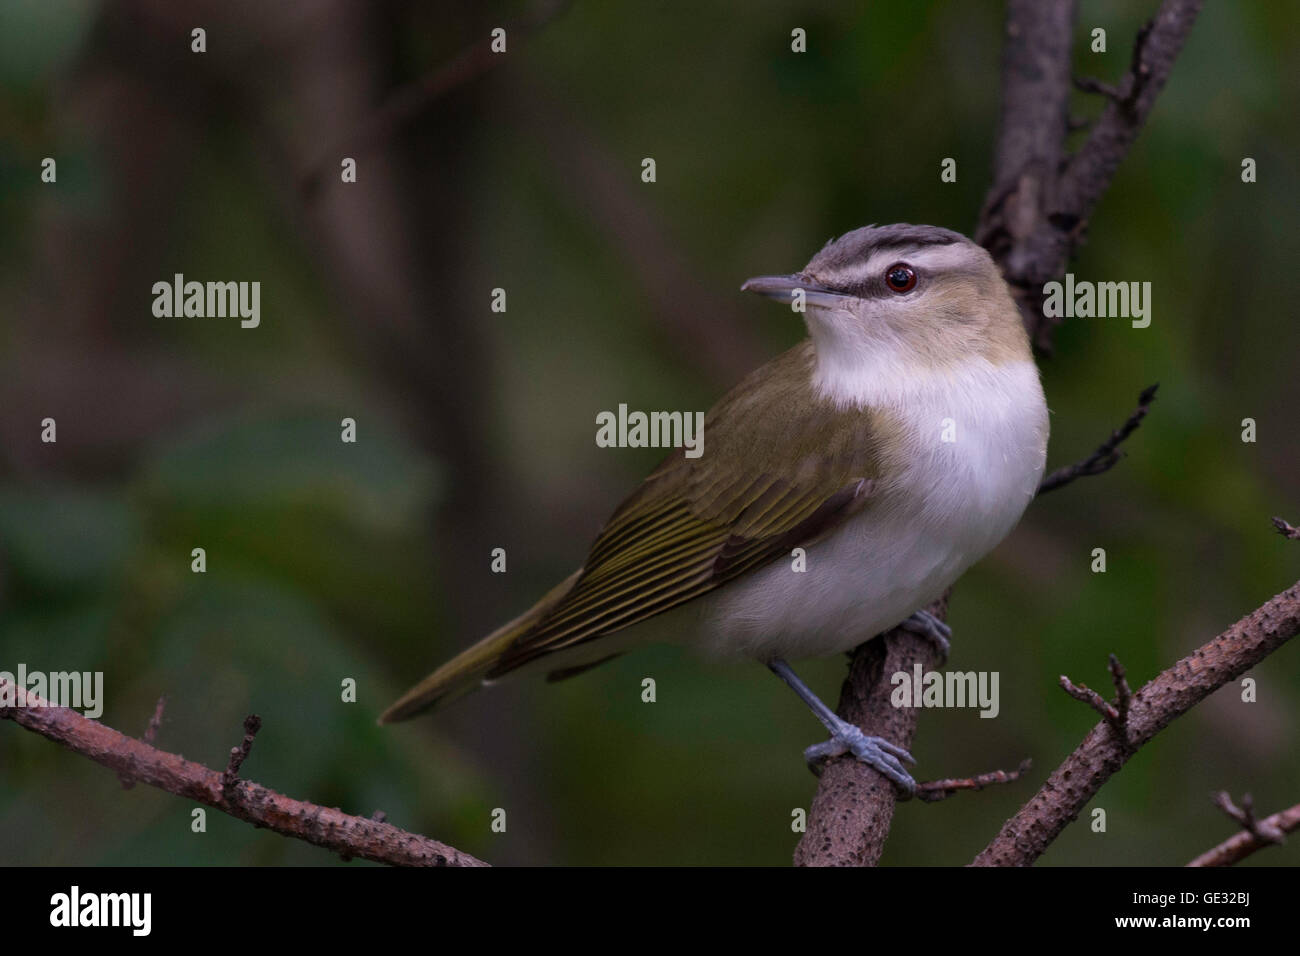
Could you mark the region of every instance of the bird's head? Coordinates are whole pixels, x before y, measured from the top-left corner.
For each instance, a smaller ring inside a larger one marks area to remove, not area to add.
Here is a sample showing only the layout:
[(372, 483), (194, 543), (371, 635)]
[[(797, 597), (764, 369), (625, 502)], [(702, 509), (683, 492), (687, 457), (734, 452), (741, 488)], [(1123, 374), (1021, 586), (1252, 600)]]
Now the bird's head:
[(927, 225), (896, 224), (859, 228), (827, 243), (798, 274), (760, 276), (747, 281), (741, 288), (793, 305), (800, 302), (820, 367), (830, 375), (904, 375), (947, 369), (968, 359), (981, 357), (996, 365), (1032, 357), (1018, 310), (995, 263), (985, 250), (958, 232)]

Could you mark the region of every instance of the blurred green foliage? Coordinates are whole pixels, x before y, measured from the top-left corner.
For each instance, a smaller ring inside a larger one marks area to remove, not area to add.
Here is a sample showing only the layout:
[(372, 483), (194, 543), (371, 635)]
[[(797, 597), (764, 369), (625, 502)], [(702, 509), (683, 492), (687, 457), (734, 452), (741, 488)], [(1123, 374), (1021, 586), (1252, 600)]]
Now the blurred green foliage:
[[(448, 594), (434, 544), (448, 463), (418, 436), (344, 330), (351, 319), (305, 226), (285, 217), (244, 112), (197, 117), (196, 142), (160, 246), (139, 251), (141, 275), (260, 278), (266, 318), (254, 333), (212, 320), (152, 325), (142, 284), (124, 340), (147, 358), (157, 343), (240, 388), (239, 407), (206, 409), (133, 445), (124, 463), (57, 474), (10, 467), (0, 485), (0, 668), (104, 670), (107, 725), (141, 734), (160, 692), (169, 697), (158, 745), (221, 767), (249, 711), (265, 720), (245, 774), (295, 797), (389, 819), (495, 862), (611, 864), (787, 864), (792, 850), (791, 810), (808, 805), (814, 786), (798, 754), (821, 733), (797, 699), (756, 664), (705, 662), (672, 648), (645, 649), (562, 685), (503, 684), (427, 721), (380, 729), (373, 719), (398, 691), (478, 635), (446, 626), (461, 597), (485, 620), (512, 617), (577, 564), (601, 520), (656, 460), (656, 453), (596, 449), (594, 413), (605, 408), (705, 408), (731, 384), (673, 346), (630, 252), (602, 224), (515, 105), (540, 88), (598, 145), (698, 280), (725, 297), (749, 275), (797, 269), (829, 236), (869, 222), (926, 221), (970, 232), (989, 177), (998, 106), (999, 5), (948, 2), (616, 5), (582, 1), (511, 52), (512, 64), (483, 79), (470, 180), (472, 230), (458, 237), (492, 351), (490, 432), (478, 436), (507, 489), (509, 574), (490, 575), (488, 554), (462, 555), (483, 580), (472, 596)], [(960, 775), (1036, 761), (1025, 782), (897, 814), (885, 864), (965, 863), (1095, 721), (1058, 690), (1057, 675), (1104, 687), (1106, 653), (1117, 652), (1139, 684), (1296, 579), (1300, 552), (1269, 529), (1271, 513), (1300, 520), (1297, 239), (1297, 12), (1291, 4), (1208, 4), (1145, 132), (1091, 222), (1076, 276), (1153, 282), (1154, 322), (1143, 331), (1111, 319), (1067, 322), (1042, 370), (1054, 420), (1048, 467), (1083, 457), (1127, 415), (1144, 384), (1161, 382), (1157, 404), (1116, 470), (1035, 502), (1017, 531), (955, 589), (953, 668), (1001, 672), (1001, 714), (993, 721), (962, 710), (924, 713), (914, 751), (923, 777)], [(1231, 685), (1168, 729), (1099, 794), (1108, 832), (1091, 833), (1086, 815), (1062, 835), (1043, 864), (1180, 864), (1232, 831), (1206, 794), (1250, 791), (1261, 810), (1292, 805), (1300, 792), (1296, 648), (1286, 647), (1258, 669), (1259, 703), (1244, 706)], [(43, 221), (103, 213), (108, 170), (85, 121), (67, 118), (66, 90), (103, 8), (88, 2), (0, 5), (0, 348), (22, 363), (16, 318), (49, 276), (34, 268)], [(328, 864), (328, 854), (210, 813), (206, 835), (191, 834), (188, 803), (143, 787), (124, 794), (112, 774), (13, 726), (0, 726), (0, 861), (15, 863)], [(1132, 36), (1154, 3), (1082, 2), (1075, 70), (1113, 81), (1128, 64)], [(785, 311), (757, 301), (739, 303), (759, 351), (773, 356), (803, 335)], [(449, 51), (409, 38), (398, 74), (435, 70)], [(845, 671), (841, 659), (804, 663), (804, 679), (832, 698)], [(58, 190), (38, 183), (40, 156), (60, 155)], [(34, 431), (55, 385), (15, 413)], [(1291, 846), (1259, 854), (1251, 865), (1295, 864)], [(509, 312), (489, 313), (487, 288), (509, 289)], [(338, 441), (342, 416), (358, 418), (358, 444)], [(76, 442), (75, 413), (62, 413), (59, 446)], [(1092, 26), (1108, 29), (1107, 53), (1087, 51)], [(788, 52), (792, 27), (808, 30), (808, 54)], [(641, 157), (657, 158), (658, 183), (639, 182)], [(939, 183), (939, 162), (958, 158), (958, 182)], [(1089, 573), (1092, 548), (1107, 549), (1108, 573)], [(190, 573), (190, 549), (206, 548), (207, 574)], [(1258, 160), (1259, 182), (1240, 182), (1242, 157)], [(360, 703), (340, 703), (343, 679), (358, 681)], [(640, 702), (643, 677), (656, 677), (658, 703)], [(508, 810), (507, 833), (489, 832), (491, 810)], [(1239, 441), (1244, 417), (1258, 421), (1258, 443)], [(1080, 94), (1078, 113), (1094, 116), (1101, 104)], [(504, 21), (520, 7), (489, 5)]]

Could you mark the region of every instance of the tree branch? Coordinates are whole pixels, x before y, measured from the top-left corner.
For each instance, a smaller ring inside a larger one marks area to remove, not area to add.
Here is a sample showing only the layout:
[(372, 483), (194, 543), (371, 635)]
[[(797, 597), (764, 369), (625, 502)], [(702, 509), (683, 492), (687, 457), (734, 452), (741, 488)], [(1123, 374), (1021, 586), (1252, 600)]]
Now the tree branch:
[(1214, 691), (1241, 676), (1300, 631), (1300, 581), (1156, 677), (1131, 697), (1126, 724), (1128, 745), (1116, 738), (1109, 720), (1098, 723), (1070, 756), (1056, 769), (1039, 791), (1003, 826), (997, 837), (973, 860), (975, 866), (1020, 866), (1032, 864), (1080, 812), (1109, 778), (1147, 741)]
[(1007, 0), (1002, 63), (1002, 105), (993, 177), (974, 236), (997, 260), (1022, 312), (1023, 320), (1036, 346), (1049, 352), (1051, 341), (1040, 337), (1042, 285), (1062, 273), (1072, 238), (1049, 219), (1069, 130), (1070, 68), (1075, 0)]
[(1202, 0), (1164, 0), (1155, 17), (1138, 33), (1127, 75), (1112, 88), (1090, 81), (1094, 89), (1106, 89), (1110, 102), (1075, 155), (1065, 156), (1070, 88), (1070, 48), (1075, 6), (1073, 0), (1008, 0), (1002, 83), (1003, 95), (1002, 116), (993, 183), (987, 195), (975, 236), (1002, 266), (1036, 348), (1050, 353), (1052, 332), (1061, 319), (1042, 315), (1043, 285), (1063, 274), (1066, 263), (1082, 242), (1093, 211), (1141, 131), (1202, 6)]
[(240, 768), (251, 752), (252, 745), (255, 737), (261, 728), (261, 718), (256, 715), (249, 715), (244, 722), (245, 735), (240, 745), (231, 749), (229, 761), (226, 769), (221, 776), (221, 791), (224, 798), (232, 804), (238, 803), (241, 794), (238, 789)]
[(1258, 820), (1254, 811), (1253, 799), (1250, 794), (1244, 794), (1240, 806), (1235, 803), (1227, 791), (1220, 791), (1213, 796), (1216, 806), (1237, 823), (1252, 836), (1264, 842), (1278, 844), (1285, 842), (1284, 832), (1265, 821)]
[(1097, 475), (1109, 470), (1119, 461), (1123, 454), (1117, 449), (1138, 427), (1149, 411), (1159, 386), (1157, 382), (1143, 390), (1140, 394), (1137, 407), (1120, 428), (1116, 430), (1086, 459), (1055, 470), (1043, 479), (1037, 491), (1039, 495), (1058, 489), (1080, 477)]
[(1293, 540), (1300, 540), (1300, 528), (1294, 527), (1286, 521), (1279, 517), (1273, 517), (1271, 520), (1279, 533), (1284, 537)]
[(140, 782), (221, 811), (237, 819), (344, 855), (397, 866), (486, 866), (482, 861), (438, 841), (402, 830), (384, 822), (349, 815), (335, 809), (295, 800), (252, 782), (237, 779), (238, 769), (251, 746), (255, 717), (246, 722), (245, 744), (233, 749), (231, 763), (224, 774), (136, 740), (67, 708), (54, 706), (33, 694), (0, 680), (5, 696), (14, 691), (14, 705), (0, 707), (0, 718), (6, 718), (116, 772), (120, 778)]
[[(144, 744), (153, 745), (161, 725), (164, 710), (166, 703), (166, 696), (162, 694), (157, 701), (154, 713), (150, 720), (143, 737)], [(135, 784), (135, 779), (128, 775), (120, 775), (119, 779), (124, 790), (131, 790)]]
[[(794, 853), (795, 866), (869, 866), (877, 863), (890, 829), (897, 796), (893, 786), (885, 777), (847, 754), (826, 763), (820, 776), (818, 788), (809, 811), (806, 830)], [(934, 643), (898, 627), (879, 638), (867, 642), (852, 651), (849, 673), (842, 687), (837, 713), (854, 724), (909, 750), (918, 720), (919, 709), (894, 707), (890, 700), (890, 674), (910, 671), (917, 662), (928, 672), (942, 663)], [(946, 611), (947, 595), (927, 610), (942, 619)]]
[(1072, 158), (1061, 176), (1053, 214), (1065, 223), (1085, 223), (1111, 182), (1118, 167), (1136, 140), (1188, 37), (1203, 4), (1203, 0), (1164, 0), (1155, 17), (1138, 33), (1128, 72), (1117, 87), (1102, 115), (1093, 126), (1084, 144)]
[(1089, 705), (1109, 724), (1118, 742), (1128, 751), (1133, 750), (1128, 724), (1132, 693), (1125, 676), (1125, 672), (1116, 655), (1109, 655), (1109, 668), (1117, 696), (1115, 705), (1107, 702), (1095, 691), (1084, 685), (1075, 685), (1065, 674), (1060, 677), (1060, 685), (1070, 696)]
[(1219, 867), (1233, 865), (1262, 848), (1280, 843), (1282, 835), (1293, 832), (1300, 828), (1300, 804), (1274, 814), (1260, 821), (1256, 821), (1253, 827), (1246, 825), (1243, 819), (1245, 812), (1232, 807), (1237, 813), (1227, 810), (1231, 803), (1226, 794), (1220, 794), (1217, 801), (1222, 809), (1245, 826), (1243, 830), (1187, 863), (1187, 867)]
[(998, 770), (964, 778), (950, 778), (918, 784), (916, 797), (924, 802), (937, 802), (962, 791), (979, 791), (989, 786), (1014, 782), (1032, 767), (1032, 761), (1025, 758), (1014, 772)]

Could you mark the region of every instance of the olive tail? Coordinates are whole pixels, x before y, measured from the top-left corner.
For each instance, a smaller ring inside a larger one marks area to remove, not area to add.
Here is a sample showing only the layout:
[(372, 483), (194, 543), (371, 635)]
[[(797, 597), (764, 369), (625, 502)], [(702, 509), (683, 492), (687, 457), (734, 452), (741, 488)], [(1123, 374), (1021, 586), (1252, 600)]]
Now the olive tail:
[(380, 725), (403, 721), (470, 692), (482, 685), (485, 676), (514, 642), (533, 627), (536, 623), (572, 586), (578, 576), (577, 572), (550, 592), (530, 610), (492, 633), (439, 667), (390, 706), (379, 718)]

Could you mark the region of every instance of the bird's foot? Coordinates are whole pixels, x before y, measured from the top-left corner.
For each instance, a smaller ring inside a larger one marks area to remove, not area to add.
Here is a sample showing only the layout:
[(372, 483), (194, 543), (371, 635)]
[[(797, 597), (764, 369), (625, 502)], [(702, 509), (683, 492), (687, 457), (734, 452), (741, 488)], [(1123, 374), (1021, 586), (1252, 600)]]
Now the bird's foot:
[(925, 610), (919, 610), (902, 622), (898, 626), (910, 632), (926, 638), (933, 644), (940, 654), (940, 664), (946, 663), (949, 655), (952, 630), (947, 624)]
[(868, 735), (859, 728), (845, 721), (840, 721), (834, 729), (830, 740), (808, 747), (804, 752), (804, 757), (813, 773), (820, 776), (823, 761), (850, 752), (860, 761), (873, 768), (888, 779), (908, 798), (916, 792), (916, 782), (904, 768), (903, 763), (914, 764), (915, 760), (906, 750), (880, 737)]

